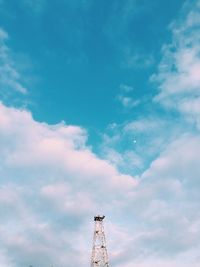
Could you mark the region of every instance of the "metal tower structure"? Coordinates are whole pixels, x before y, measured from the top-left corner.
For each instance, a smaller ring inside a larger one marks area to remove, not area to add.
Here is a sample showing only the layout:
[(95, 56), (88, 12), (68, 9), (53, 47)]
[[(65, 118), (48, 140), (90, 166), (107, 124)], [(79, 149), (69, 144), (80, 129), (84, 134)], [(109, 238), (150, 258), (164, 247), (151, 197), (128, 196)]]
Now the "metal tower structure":
[(103, 221), (105, 217), (106, 216), (101, 216), (99, 215), (94, 217), (95, 225), (93, 240), (93, 244), (91, 262), (91, 267), (109, 267), (108, 259), (108, 255), (106, 245), (105, 233), (104, 230)]

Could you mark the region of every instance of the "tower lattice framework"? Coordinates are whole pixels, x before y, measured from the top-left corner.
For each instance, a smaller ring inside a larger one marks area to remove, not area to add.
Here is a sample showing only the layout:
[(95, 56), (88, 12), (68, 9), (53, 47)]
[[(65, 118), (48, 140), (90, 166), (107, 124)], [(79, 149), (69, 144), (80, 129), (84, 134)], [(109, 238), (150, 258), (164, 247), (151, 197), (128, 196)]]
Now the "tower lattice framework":
[(103, 221), (105, 217), (106, 216), (99, 216), (99, 215), (94, 217), (95, 225), (93, 240), (93, 244), (91, 262), (91, 267), (109, 267), (108, 256), (106, 245), (106, 241), (105, 236)]

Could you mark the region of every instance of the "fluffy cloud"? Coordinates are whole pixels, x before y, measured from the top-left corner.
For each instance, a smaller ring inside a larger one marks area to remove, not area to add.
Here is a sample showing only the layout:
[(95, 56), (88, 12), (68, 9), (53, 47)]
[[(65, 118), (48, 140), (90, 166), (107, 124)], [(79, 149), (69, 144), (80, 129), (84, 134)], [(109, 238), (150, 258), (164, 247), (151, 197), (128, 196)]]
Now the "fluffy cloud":
[[(84, 221), (98, 212), (113, 213), (124, 203), (127, 196), (137, 183), (133, 177), (121, 174), (111, 165), (95, 156), (86, 145), (87, 136), (85, 130), (75, 126), (67, 126), (63, 123), (53, 126), (42, 123), (35, 122), (29, 112), (6, 107), (1, 103), (0, 108), (0, 143), (1, 149), (0, 153), (1, 167), (0, 171), (1, 183), (0, 205), (1, 209), (1, 222), (0, 232), (2, 243), (1, 249), (6, 252), (2, 255), (10, 262), (10, 266), (25, 266), (29, 264), (44, 266), (50, 263), (61, 266), (65, 266), (66, 262), (72, 267), (80, 261), (76, 256), (78, 248), (74, 240), (83, 234), (80, 230)], [(67, 259), (70, 255), (71, 266)], [(9, 258), (5, 257), (9, 251)]]
[(190, 131), (190, 128), (186, 122), (182, 119), (164, 115), (160, 114), (150, 114), (147, 116), (141, 116), (129, 122), (124, 123), (120, 125), (114, 124), (110, 125), (106, 133), (103, 134), (103, 142), (101, 146), (101, 153), (109, 161), (116, 165), (119, 169), (129, 173), (135, 174), (140, 174), (147, 169), (151, 161), (158, 157), (161, 152), (167, 147), (169, 143), (180, 136), (180, 134), (184, 132), (186, 128)]
[(200, 68), (200, 50), (199, 46), (200, 36), (200, 1), (192, 1), (192, 3), (188, 3), (183, 9), (179, 20), (172, 23), (170, 28), (172, 32), (172, 43), (164, 45), (162, 49), (163, 58), (159, 66), (159, 71), (157, 75), (152, 76), (152, 80), (155, 80), (159, 82), (159, 93), (154, 99), (169, 109), (174, 109), (178, 111), (190, 120), (194, 121), (199, 128), (200, 120)]
[[(118, 266), (140, 266), (177, 267), (198, 266), (200, 246), (199, 237), (200, 229), (199, 196), (200, 182), (199, 177), (200, 173), (198, 153), (200, 141), (199, 136), (199, 79), (200, 75), (199, 68), (199, 13), (200, 1), (192, 1), (192, 5), (188, 2), (180, 14), (180, 19), (170, 25), (172, 33), (172, 43), (163, 45), (161, 61), (158, 72), (151, 79), (158, 82), (159, 88), (154, 100), (154, 105), (161, 104), (160, 108), (161, 114), (156, 113), (122, 125), (113, 125), (111, 135), (104, 135), (104, 144), (112, 161), (118, 166), (124, 161), (130, 163), (122, 153), (116, 153), (113, 147), (118, 149), (120, 143), (126, 148), (126, 141), (129, 146), (129, 150), (138, 156), (143, 162), (147, 154), (150, 165), (145, 164), (145, 169), (140, 176), (138, 186), (131, 192), (124, 208), (124, 219), (128, 225), (126, 231), (121, 229), (127, 241), (120, 249), (116, 250), (112, 257), (113, 262)], [(131, 139), (137, 140), (137, 144), (131, 143)]]
[(199, 137), (189, 134), (184, 134), (171, 143), (141, 176), (139, 182), (130, 176), (119, 173), (112, 165), (94, 155), (86, 145), (87, 135), (84, 129), (76, 126), (68, 126), (63, 123), (54, 126), (34, 121), (29, 112), (12, 108), (8, 108), (1, 104), (0, 109), (0, 159), (1, 163), (0, 176), (1, 180), (0, 199), (1, 224), (0, 229), (1, 243), (0, 252), (2, 265), (13, 267), (33, 265), (42, 267), (52, 264), (56, 266), (73, 266), (81, 263), (85, 266), (89, 263), (92, 229), (92, 216), (98, 212), (109, 214), (109, 221), (106, 227), (111, 263), (116, 266), (148, 266), (166, 266), (181, 267), (191, 265), (198, 267), (198, 254), (200, 226), (199, 201), (199, 177), (200, 171), (198, 154), (200, 141)]
[(199, 241), (200, 235), (199, 191), (200, 185), (199, 174), (200, 176), (199, 158), (196, 156), (200, 148), (200, 137), (189, 134), (184, 134), (170, 143), (167, 149), (164, 150), (157, 159), (152, 162), (150, 167), (141, 175), (139, 185), (130, 193), (125, 206), (123, 206), (123, 219), (126, 223), (126, 229), (118, 229), (118, 234), (114, 234), (120, 237), (120, 246), (114, 246), (111, 242), (113, 254), (111, 258), (114, 265), (119, 266), (165, 266), (182, 267), (191, 265), (197, 267), (199, 263), (199, 253), (200, 245)]

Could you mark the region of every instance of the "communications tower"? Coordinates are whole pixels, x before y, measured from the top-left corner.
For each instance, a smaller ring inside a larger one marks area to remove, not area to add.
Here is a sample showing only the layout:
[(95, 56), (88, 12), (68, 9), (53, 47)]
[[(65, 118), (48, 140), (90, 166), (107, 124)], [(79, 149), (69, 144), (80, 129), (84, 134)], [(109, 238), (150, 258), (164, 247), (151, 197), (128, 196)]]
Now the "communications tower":
[(101, 216), (99, 215), (94, 217), (95, 225), (93, 240), (93, 244), (91, 262), (91, 267), (109, 267), (108, 256), (106, 245), (105, 233), (104, 230), (103, 221), (105, 217), (106, 216)]

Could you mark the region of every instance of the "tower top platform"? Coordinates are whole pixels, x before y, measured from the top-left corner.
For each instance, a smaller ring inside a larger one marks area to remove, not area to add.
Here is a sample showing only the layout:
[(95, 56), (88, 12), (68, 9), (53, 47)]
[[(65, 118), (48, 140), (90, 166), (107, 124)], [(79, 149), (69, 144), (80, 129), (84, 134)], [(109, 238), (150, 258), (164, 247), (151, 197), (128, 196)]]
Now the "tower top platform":
[(102, 216), (98, 215), (94, 217), (94, 221), (104, 221), (102, 220), (106, 217), (104, 216)]

